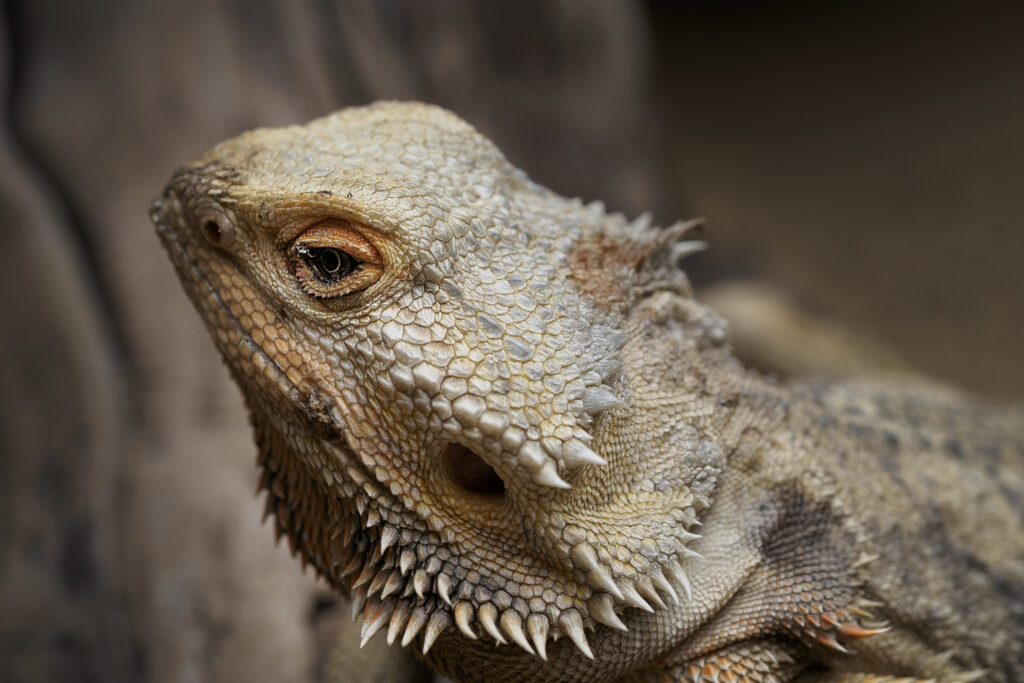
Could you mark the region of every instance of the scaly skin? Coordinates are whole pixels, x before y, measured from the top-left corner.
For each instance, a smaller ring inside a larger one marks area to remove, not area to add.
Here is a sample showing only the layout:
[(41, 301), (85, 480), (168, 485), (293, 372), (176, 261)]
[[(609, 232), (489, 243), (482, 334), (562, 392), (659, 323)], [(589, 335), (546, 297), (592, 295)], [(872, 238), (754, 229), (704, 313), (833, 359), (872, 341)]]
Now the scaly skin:
[(677, 260), (700, 245), (686, 238), (692, 223), (661, 230), (552, 193), (530, 181), (469, 125), (444, 110), (417, 104), (382, 104), (343, 111), (301, 127), (252, 131), (222, 144), (177, 173), (152, 211), (161, 239), (249, 403), (270, 510), (298, 553), (362, 613), (364, 640), (378, 632), (422, 652), (436, 669), (463, 680), (885, 680), (886, 675), (953, 679), (984, 668), (994, 680), (1012, 680), (1024, 660), (1024, 413), (978, 406), (930, 386), (780, 386), (742, 368), (726, 348), (723, 321), (693, 298)]

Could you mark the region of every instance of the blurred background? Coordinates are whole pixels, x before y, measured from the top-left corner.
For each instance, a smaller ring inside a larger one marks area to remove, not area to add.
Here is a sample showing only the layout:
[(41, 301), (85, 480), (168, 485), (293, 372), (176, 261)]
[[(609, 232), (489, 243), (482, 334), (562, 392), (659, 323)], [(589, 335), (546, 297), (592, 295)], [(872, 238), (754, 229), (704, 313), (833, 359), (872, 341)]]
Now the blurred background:
[(351, 657), (352, 680), (413, 680), (423, 675), (409, 659), (381, 655), (382, 637), (361, 653), (330, 651), (332, 642), (357, 643), (344, 611), (261, 525), (252, 440), (240, 398), (173, 275), (148, 221), (146, 208), (175, 168), (220, 140), (254, 126), (299, 123), (337, 108), (387, 98), (427, 100), (451, 108), (494, 139), (512, 161), (546, 186), (633, 215), (649, 209), (661, 224), (698, 214), (707, 217), (710, 251), (686, 263), (697, 288), (733, 317), (738, 347), (753, 363), (784, 375), (812, 337), (827, 350), (850, 347), (863, 364), (930, 375), (996, 401), (1024, 397), (1021, 332), (1024, 327), (1024, 40), (1024, 5), (947, 2), (833, 4), (798, 2), (403, 1), (141, 0), (6, 0), (0, 18), (0, 222), (0, 681), (315, 681), (328, 657)]

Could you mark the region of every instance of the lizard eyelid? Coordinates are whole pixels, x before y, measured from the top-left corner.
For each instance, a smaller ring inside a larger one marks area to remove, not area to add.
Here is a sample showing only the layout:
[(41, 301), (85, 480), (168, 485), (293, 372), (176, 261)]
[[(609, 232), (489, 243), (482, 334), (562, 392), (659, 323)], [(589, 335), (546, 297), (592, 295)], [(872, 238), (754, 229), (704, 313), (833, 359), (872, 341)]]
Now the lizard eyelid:
[(341, 219), (325, 219), (310, 226), (293, 241), (290, 247), (290, 267), (299, 284), (306, 293), (316, 298), (323, 299), (339, 297), (366, 289), (380, 278), (383, 273), (383, 261), (375, 245), (348, 221)]

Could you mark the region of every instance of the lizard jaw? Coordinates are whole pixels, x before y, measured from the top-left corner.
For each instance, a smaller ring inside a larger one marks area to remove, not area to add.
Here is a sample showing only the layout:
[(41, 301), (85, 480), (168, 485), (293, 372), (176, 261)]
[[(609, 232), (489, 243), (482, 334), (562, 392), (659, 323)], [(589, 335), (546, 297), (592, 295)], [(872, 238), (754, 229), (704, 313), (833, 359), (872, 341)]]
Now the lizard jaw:
[[(530, 586), (505, 579), (471, 548), (460, 547), (458, 534), (440, 523), (434, 509), (402, 500), (401, 491), (391, 491), (373, 473), (376, 463), (365, 460), (357, 443), (325, 442), (323, 446), (344, 469), (346, 484), (338, 489), (337, 499), (356, 502), (352, 520), (345, 523), (338, 558), (328, 575), (348, 588), (353, 600), (353, 617), (363, 617), (362, 639), (364, 643), (387, 626), (388, 644), (400, 639), (405, 646), (421, 635), (424, 655), (447, 628), (457, 628), (470, 641), (488, 636), (497, 645), (514, 644), (530, 655), (546, 658), (548, 637), (567, 636), (585, 656), (593, 656), (585, 632), (601, 625), (624, 631), (623, 610), (632, 607), (651, 612), (690, 594), (690, 585), (680, 562), (693, 553), (684, 548), (663, 562), (651, 561), (631, 577), (614, 577), (587, 540), (574, 537), (579, 528), (569, 523), (562, 528), (577, 545), (565, 551), (569, 562), (564, 572), (549, 573)], [(549, 571), (527, 555), (520, 555), (511, 565)], [(483, 460), (462, 445), (462, 457)], [(338, 433), (352, 433), (339, 423)], [(331, 414), (342, 417), (337, 407)], [(697, 536), (683, 533), (688, 540)]]

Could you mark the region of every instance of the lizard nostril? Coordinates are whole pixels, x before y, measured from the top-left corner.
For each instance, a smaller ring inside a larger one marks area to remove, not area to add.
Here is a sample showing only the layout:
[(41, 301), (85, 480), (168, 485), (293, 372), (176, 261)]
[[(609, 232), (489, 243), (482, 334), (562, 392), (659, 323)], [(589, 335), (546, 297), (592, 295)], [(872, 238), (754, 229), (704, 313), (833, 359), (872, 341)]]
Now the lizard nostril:
[(444, 450), (443, 454), (446, 469), (452, 481), (461, 488), (468, 492), (488, 496), (501, 496), (505, 491), (505, 484), (492, 467), (487, 464), (484, 460), (470, 449), (460, 444), (450, 443)]
[(203, 235), (207, 242), (216, 247), (221, 248), (225, 248), (231, 245), (234, 240), (234, 227), (225, 221), (220, 221), (213, 219), (209, 219), (202, 223), (202, 229)]

